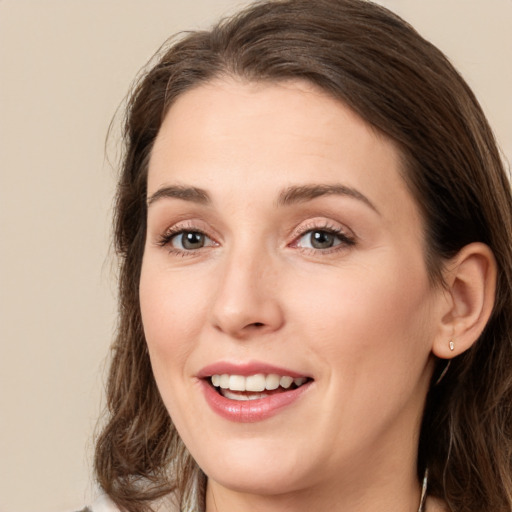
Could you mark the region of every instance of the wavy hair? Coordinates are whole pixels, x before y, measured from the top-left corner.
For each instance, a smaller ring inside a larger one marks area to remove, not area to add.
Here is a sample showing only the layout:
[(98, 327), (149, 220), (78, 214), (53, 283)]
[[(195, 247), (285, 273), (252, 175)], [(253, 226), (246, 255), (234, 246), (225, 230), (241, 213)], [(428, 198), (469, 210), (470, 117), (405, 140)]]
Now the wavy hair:
[(276, 82), (293, 79), (307, 80), (351, 108), (358, 115), (397, 144), (403, 160), (403, 176), (419, 206), (425, 225), (425, 260), (432, 283), (440, 283), (443, 263), (470, 242), (481, 241), (491, 248), (497, 261), (498, 277), (495, 306), (485, 331), (471, 349), (454, 359), (440, 386), (432, 386), (427, 398), (418, 451), (418, 473), (429, 468), (429, 493), (444, 500), (452, 512), (512, 512), (512, 202), (510, 185), (494, 136), (472, 91), (444, 55), (403, 20), (386, 9), (366, 0), (272, 0), (253, 4), (240, 13), (215, 25), (211, 30), (187, 33), (168, 42), (134, 87), (127, 106), (124, 128), (125, 151), (118, 185), (115, 214), (115, 247), (120, 258), (119, 321), (107, 387), (107, 420), (96, 442), (95, 469), (99, 484), (121, 509), (137, 512), (149, 512), (153, 501), (172, 492), (182, 507), (195, 498), (192, 489), (199, 480), (198, 499), (202, 498), (205, 478), (180, 439), (161, 400), (152, 373), (142, 327), (138, 290), (146, 230), (146, 181), (149, 156), (165, 114), (179, 94), (219, 77), (234, 76), (249, 81)]

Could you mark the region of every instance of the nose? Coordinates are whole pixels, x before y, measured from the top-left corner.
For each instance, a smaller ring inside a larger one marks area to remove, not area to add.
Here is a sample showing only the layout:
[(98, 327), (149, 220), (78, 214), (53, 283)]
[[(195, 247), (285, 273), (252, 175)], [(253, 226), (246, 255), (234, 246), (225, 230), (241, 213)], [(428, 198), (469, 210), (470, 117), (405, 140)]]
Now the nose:
[(243, 339), (274, 332), (281, 328), (284, 323), (284, 313), (280, 299), (277, 283), (278, 272), (275, 265), (271, 263), (271, 258), (260, 253), (248, 256), (246, 252), (242, 255), (232, 254), (224, 263), (223, 268), (218, 277), (218, 290), (212, 305), (211, 320), (214, 328), (234, 338)]

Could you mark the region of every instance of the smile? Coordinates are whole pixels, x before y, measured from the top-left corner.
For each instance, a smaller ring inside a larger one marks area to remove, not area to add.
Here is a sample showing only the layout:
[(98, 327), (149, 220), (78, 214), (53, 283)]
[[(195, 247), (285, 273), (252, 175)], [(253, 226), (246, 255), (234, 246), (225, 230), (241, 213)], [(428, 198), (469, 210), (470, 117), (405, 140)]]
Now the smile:
[(259, 422), (271, 417), (299, 401), (315, 381), (312, 378), (293, 371), (258, 363), (253, 363), (238, 365), (223, 363), (219, 363), (203, 369), (198, 375), (206, 402), (214, 413), (227, 420), (237, 423)]
[(261, 399), (271, 395), (265, 391), (276, 391), (281, 392), (290, 388), (295, 389), (301, 386), (307, 381), (307, 377), (300, 377), (294, 378), (290, 376), (281, 376), (277, 374), (266, 374), (260, 374), (262, 373), (248, 376), (223, 374), (215, 374), (210, 379), (213, 386), (218, 389), (221, 395), (231, 400), (238, 400), (240, 401)]

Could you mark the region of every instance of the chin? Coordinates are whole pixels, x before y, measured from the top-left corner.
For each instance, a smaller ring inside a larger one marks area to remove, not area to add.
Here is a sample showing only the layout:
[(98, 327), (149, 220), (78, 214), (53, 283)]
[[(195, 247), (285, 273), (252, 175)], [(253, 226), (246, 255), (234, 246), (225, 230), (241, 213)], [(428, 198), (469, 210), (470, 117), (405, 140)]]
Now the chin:
[(216, 470), (206, 473), (208, 478), (214, 481), (224, 487), (236, 492), (246, 494), (253, 494), (262, 496), (266, 495), (270, 496), (272, 495), (285, 494), (301, 488), (301, 478), (286, 470), (278, 468), (271, 468), (270, 462), (263, 467), (257, 467), (244, 465), (243, 469), (239, 468), (235, 469), (229, 469), (220, 471)]
[(301, 488), (301, 482), (312, 480), (304, 474), (304, 469), (300, 462), (304, 462), (304, 456), (303, 452), (295, 453), (291, 447), (285, 448), (281, 443), (281, 448), (274, 449), (271, 443), (264, 443), (268, 446), (263, 446), (259, 443), (254, 443), (249, 447), (244, 445), (248, 440), (244, 442), (233, 442), (229, 449), (218, 448), (214, 456), (198, 462), (204, 473), (211, 479), (223, 486), (237, 492), (250, 494), (269, 495), (281, 494)]

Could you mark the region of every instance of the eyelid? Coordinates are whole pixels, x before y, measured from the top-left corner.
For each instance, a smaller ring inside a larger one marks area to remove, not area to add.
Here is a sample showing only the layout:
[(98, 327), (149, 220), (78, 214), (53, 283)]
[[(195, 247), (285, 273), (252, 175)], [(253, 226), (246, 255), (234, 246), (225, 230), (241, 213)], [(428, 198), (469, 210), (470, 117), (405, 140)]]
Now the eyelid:
[[(326, 255), (335, 252), (346, 250), (348, 246), (352, 246), (356, 244), (357, 238), (353, 231), (341, 224), (324, 218), (310, 219), (305, 223), (301, 224), (292, 231), (292, 241), (288, 246), (302, 251), (308, 253)], [(308, 232), (323, 231), (336, 235), (341, 242), (329, 248), (322, 249), (307, 247), (302, 247), (298, 245), (301, 240)]]
[[(289, 242), (284, 245), (306, 252), (325, 255), (329, 253), (348, 249), (347, 247), (356, 244), (357, 238), (355, 234), (351, 229), (337, 221), (323, 217), (313, 218), (301, 223), (293, 229), (288, 238)], [(169, 226), (156, 236), (155, 245), (163, 247), (176, 254), (191, 256), (209, 248), (220, 245), (219, 240), (220, 236), (205, 222), (197, 219), (181, 220)], [(323, 249), (306, 247), (302, 247), (298, 245), (301, 238), (311, 231), (323, 231), (331, 233), (339, 238), (340, 242), (333, 247)], [(184, 232), (196, 232), (203, 235), (213, 242), (200, 248), (194, 249), (182, 249), (171, 247), (173, 238), (177, 235)]]
[(295, 240), (310, 231), (315, 230), (321, 230), (341, 234), (345, 236), (346, 238), (356, 240), (356, 235), (352, 230), (340, 223), (326, 218), (316, 218), (312, 219), (309, 219), (304, 223), (299, 224), (291, 233), (291, 238)]
[[(204, 222), (195, 220), (188, 219), (188, 220), (176, 222), (168, 227), (162, 232), (157, 234), (155, 244), (161, 247), (168, 247), (171, 243), (172, 239), (179, 234), (185, 232), (196, 232), (203, 235), (215, 243), (204, 247), (202, 249), (217, 245), (219, 245), (216, 235), (212, 234), (212, 230), (206, 228)], [(199, 251), (200, 249), (195, 250), (197, 251), (185, 250), (183, 252), (191, 253)], [(180, 249), (173, 248), (171, 249), (177, 252), (181, 252)]]

